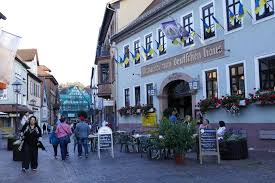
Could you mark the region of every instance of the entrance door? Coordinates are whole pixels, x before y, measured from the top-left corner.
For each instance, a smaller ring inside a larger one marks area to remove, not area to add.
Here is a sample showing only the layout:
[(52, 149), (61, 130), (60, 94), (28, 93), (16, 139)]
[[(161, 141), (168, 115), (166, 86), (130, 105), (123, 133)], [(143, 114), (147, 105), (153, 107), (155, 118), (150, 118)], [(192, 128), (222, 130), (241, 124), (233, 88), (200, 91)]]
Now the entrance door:
[(177, 109), (179, 119), (185, 119), (183, 118), (187, 115), (192, 116), (192, 97), (190, 91), (189, 84), (186, 82), (182, 80), (178, 80), (172, 82), (167, 85), (168, 89), (168, 108), (173, 109)]

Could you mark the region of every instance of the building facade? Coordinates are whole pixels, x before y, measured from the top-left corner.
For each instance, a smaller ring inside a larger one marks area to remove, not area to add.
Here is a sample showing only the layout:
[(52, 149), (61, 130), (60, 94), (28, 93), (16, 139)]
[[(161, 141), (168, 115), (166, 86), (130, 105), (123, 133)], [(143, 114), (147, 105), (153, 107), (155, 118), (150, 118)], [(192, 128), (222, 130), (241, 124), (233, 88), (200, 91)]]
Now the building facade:
[[(262, 6), (258, 8), (255, 0), (244, 1), (240, 0), (233, 1), (229, 0), (184, 0), (180, 1), (170, 0), (157, 3), (132, 23), (112, 37), (112, 41), (116, 43), (118, 54), (122, 58), (124, 63), (117, 65), (118, 69), (117, 76), (118, 84), (117, 107), (121, 108), (126, 106), (147, 105), (155, 107), (158, 121), (162, 118), (164, 110), (171, 108), (176, 108), (181, 119), (190, 114), (195, 118), (198, 111), (198, 103), (202, 100), (208, 98), (223, 98), (223, 96), (237, 96), (249, 99), (250, 94), (255, 94), (255, 90), (274, 90), (275, 82), (275, 73), (274, 69), (275, 59), (275, 46), (272, 37), (275, 27), (274, 0), (269, 0)], [(229, 128), (241, 129), (246, 130), (248, 139), (249, 147), (260, 149), (274, 149), (274, 142), (260, 137), (263, 130), (275, 130), (274, 105), (262, 105), (252, 104), (241, 109), (241, 114), (233, 115), (222, 108), (211, 111), (204, 115), (211, 123), (216, 124), (221, 120), (225, 121)], [(176, 26), (181, 28), (188, 32), (187, 36), (182, 36), (180, 40), (174, 41), (168, 39), (163, 29), (163, 24), (170, 21), (176, 22)], [(137, 128), (141, 126), (141, 116), (119, 116), (119, 128)], [(143, 55), (137, 60), (131, 58), (130, 52)], [(250, 13), (241, 12), (243, 6)], [(153, 48), (154, 52), (148, 52)]]
[(115, 69), (115, 65), (113, 61), (113, 48), (110, 44), (110, 39), (113, 35), (136, 19), (149, 5), (153, 0), (145, 0), (136, 2), (128, 0), (115, 0), (108, 3), (106, 8), (105, 13), (100, 32), (99, 33), (98, 43), (95, 61), (96, 68), (95, 69), (97, 72), (97, 81), (93, 84), (91, 86), (97, 85), (98, 89), (97, 96), (97, 104), (99, 111), (97, 118), (98, 122), (107, 121), (112, 124), (113, 127), (117, 127), (116, 106), (115, 98), (116, 94), (116, 87), (115, 76), (117, 71)]
[(40, 65), (39, 67), (38, 65), (38, 76), (42, 82), (41, 85), (41, 122), (43, 123), (47, 123), (54, 124), (57, 119), (57, 118), (59, 111), (60, 106), (59, 95), (59, 91), (58, 87), (59, 85), (57, 81), (54, 76), (50, 74), (51, 70), (45, 66), (44, 65)]
[[(16, 130), (14, 129), (20, 127), (20, 121), (25, 112), (30, 112), (30, 111), (27, 106), (27, 74), (29, 67), (23, 62), (19, 56), (16, 56), (12, 72), (12, 78), (11, 83), (8, 87), (7, 89), (1, 90), (0, 91), (0, 112), (3, 112), (0, 116), (0, 128), (6, 132), (7, 133), (12, 133)], [(19, 94), (15, 93), (12, 84), (16, 82), (16, 81), (23, 85), (21, 85), (21, 90)]]
[(78, 118), (77, 114), (78, 114), (79, 111), (85, 111), (89, 114), (89, 118), (90, 118), (91, 104), (91, 96), (83, 87), (83, 89), (77, 86), (71, 86), (69, 87), (60, 89), (60, 114), (65, 116), (67, 118), (72, 122), (76, 121)]

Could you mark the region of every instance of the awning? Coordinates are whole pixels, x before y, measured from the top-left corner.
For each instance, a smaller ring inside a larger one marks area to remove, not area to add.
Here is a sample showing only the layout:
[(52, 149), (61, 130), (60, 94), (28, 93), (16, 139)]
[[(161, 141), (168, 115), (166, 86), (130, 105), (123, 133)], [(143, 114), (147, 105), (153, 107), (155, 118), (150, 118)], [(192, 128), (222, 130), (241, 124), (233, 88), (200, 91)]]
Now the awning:
[(16, 112), (20, 113), (31, 112), (33, 111), (31, 110), (26, 106), (24, 105), (6, 104), (1, 104), (0, 107), (0, 111), (2, 111), (4, 113), (12, 113)]

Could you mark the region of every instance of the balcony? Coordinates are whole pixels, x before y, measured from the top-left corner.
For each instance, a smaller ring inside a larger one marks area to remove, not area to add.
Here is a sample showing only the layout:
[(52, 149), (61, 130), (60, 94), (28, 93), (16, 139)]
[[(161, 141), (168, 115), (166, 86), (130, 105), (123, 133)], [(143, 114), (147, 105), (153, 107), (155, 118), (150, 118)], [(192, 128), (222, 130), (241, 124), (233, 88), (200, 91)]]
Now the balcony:
[(96, 58), (106, 57), (110, 57), (110, 47), (108, 46), (99, 46), (97, 47)]
[(111, 98), (112, 88), (112, 84), (110, 83), (107, 83), (103, 84), (98, 84), (98, 97), (107, 98)]

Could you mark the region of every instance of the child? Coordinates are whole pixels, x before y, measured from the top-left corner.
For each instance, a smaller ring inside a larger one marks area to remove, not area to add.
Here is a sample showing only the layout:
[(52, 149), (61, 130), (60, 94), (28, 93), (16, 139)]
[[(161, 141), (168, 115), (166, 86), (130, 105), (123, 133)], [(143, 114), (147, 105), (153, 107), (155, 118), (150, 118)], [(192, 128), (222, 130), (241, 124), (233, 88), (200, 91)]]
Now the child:
[(54, 156), (56, 160), (57, 158), (57, 152), (59, 141), (59, 140), (55, 132), (56, 130), (56, 126), (54, 126), (53, 130), (49, 137), (50, 144), (52, 144), (54, 151)]

